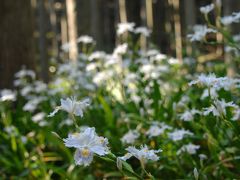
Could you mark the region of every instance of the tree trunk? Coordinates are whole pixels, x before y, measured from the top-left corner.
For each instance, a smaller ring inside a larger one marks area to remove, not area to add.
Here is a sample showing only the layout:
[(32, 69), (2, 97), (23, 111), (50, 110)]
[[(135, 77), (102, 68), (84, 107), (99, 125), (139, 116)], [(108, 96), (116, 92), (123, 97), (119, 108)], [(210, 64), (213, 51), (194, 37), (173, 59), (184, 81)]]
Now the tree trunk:
[(53, 0), (49, 0), (48, 3), (48, 8), (50, 16), (51, 30), (53, 34), (52, 41), (52, 46), (53, 56), (56, 57), (59, 62), (59, 46), (58, 48), (59, 41), (58, 37), (59, 31), (57, 26), (57, 22), (58, 18), (54, 7), (54, 3), (55, 1)]
[(141, 9), (141, 1), (139, 0), (125, 0), (126, 12), (127, 18), (127, 22), (133, 22), (137, 25), (135, 26), (140, 26), (141, 24), (141, 17), (140, 13)]
[(39, 53), (41, 69), (41, 78), (45, 81), (43, 82), (48, 82), (49, 78), (48, 71), (49, 66), (47, 54), (47, 48), (46, 35), (47, 31), (46, 22), (46, 15), (45, 0), (38, 0), (38, 13), (39, 17), (38, 21), (39, 37)]
[(66, 7), (67, 15), (68, 33), (70, 46), (69, 55), (70, 60), (76, 61), (77, 59), (78, 52), (77, 43), (77, 30), (76, 19), (75, 4), (76, 6), (75, 0), (66, 0)]
[(181, 29), (180, 12), (180, 1), (178, 0), (173, 0), (175, 1), (172, 0), (172, 3), (174, 11), (174, 16), (173, 14), (174, 22), (175, 39), (176, 56), (179, 61), (182, 62), (182, 46)]
[[(196, 7), (195, 1), (191, 0), (184, 0), (184, 6), (183, 4), (184, 10), (184, 21), (185, 27), (183, 30), (182, 28), (185, 38), (190, 31), (195, 24), (196, 26), (196, 13), (198, 9)], [(193, 51), (194, 48), (195, 50), (195, 43), (191, 42), (190, 43), (188, 39), (185, 43), (186, 43), (186, 52), (187, 56), (191, 56)]]
[(152, 35), (152, 39), (151, 39), (154, 44), (158, 45), (158, 46), (163, 54), (164, 53), (169, 54), (170, 52), (170, 48), (169, 50), (170, 44), (170, 31), (172, 31), (171, 27), (170, 23), (170, 19), (168, 19), (170, 15), (170, 13), (168, 17), (167, 10), (168, 10), (167, 1), (163, 0), (156, 0), (158, 1), (153, 1), (153, 24)]
[(0, 57), (0, 78), (1, 76), (0, 84), (0, 88), (8, 88), (12, 87), (12, 82), (14, 78), (14, 74), (21, 69), (21, 66), (25, 65), (26, 68), (33, 69), (35, 64), (34, 61), (33, 34), (32, 13), (31, 0), (25, 0), (24, 3), (22, 1), (10, 0), (1, 0), (0, 11), (0, 50), (1, 48)]

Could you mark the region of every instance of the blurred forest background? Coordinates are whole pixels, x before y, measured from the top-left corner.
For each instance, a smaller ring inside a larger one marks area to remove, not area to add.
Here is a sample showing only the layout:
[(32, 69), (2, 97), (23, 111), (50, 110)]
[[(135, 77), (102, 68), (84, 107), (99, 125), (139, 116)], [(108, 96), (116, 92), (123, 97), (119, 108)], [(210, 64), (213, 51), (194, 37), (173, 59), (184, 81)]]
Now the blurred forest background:
[[(24, 65), (28, 68), (36, 70), (38, 77), (48, 83), (51, 73), (55, 73), (52, 64), (69, 59), (74, 59), (79, 52), (76, 42), (77, 38), (82, 35), (88, 35), (93, 37), (96, 42), (96, 49), (111, 52), (114, 48), (117, 40), (115, 32), (118, 23), (123, 22), (135, 22), (137, 26), (147, 26), (152, 32), (148, 40), (152, 43), (149, 46), (158, 47), (161, 52), (176, 57), (181, 60), (183, 56), (192, 56), (194, 52), (194, 45), (190, 44), (186, 39), (186, 35), (190, 32), (192, 26), (196, 24), (204, 24), (204, 18), (199, 11), (199, 7), (215, 2), (210, 0), (20, 0), (1, 0), (0, 7), (0, 88), (4, 88), (11, 87), (14, 74)], [(240, 9), (240, 0), (222, 0), (221, 15), (228, 15)], [(208, 54), (203, 57), (196, 57), (201, 61), (207, 61), (213, 59), (223, 59), (223, 46), (219, 45), (219, 47), (208, 49)], [(61, 46), (69, 42), (72, 44), (76, 44), (75, 48), (71, 48), (68, 54), (62, 52)], [(239, 24), (231, 25), (231, 31), (235, 34), (239, 32)], [(214, 12), (210, 14), (210, 20), (214, 21), (214, 16), (218, 13)], [(222, 38), (217, 36), (215, 38)]]

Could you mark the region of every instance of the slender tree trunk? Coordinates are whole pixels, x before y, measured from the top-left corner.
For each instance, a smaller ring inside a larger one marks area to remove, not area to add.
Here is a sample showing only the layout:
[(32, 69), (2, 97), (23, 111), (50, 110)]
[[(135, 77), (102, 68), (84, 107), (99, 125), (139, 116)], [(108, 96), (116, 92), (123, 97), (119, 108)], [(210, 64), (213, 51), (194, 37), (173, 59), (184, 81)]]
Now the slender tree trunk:
[(126, 4), (126, 0), (119, 0), (119, 12), (120, 22), (123, 23), (129, 21), (127, 19)]
[(170, 52), (170, 38), (169, 34), (170, 34), (172, 30), (171, 28), (170, 19), (167, 13), (168, 4), (167, 1), (163, 0), (156, 0), (158, 1), (153, 1), (153, 23), (152, 38), (152, 42), (153, 42), (160, 47), (161, 52), (164, 53), (169, 54)]
[(70, 46), (69, 55), (70, 60), (76, 61), (77, 59), (78, 52), (77, 43), (77, 30), (76, 19), (75, 4), (75, 0), (66, 0), (67, 19), (68, 29), (68, 33)]
[(96, 41), (97, 43), (97, 49), (104, 48), (105, 45), (106, 47), (106, 44), (104, 44), (104, 39), (103, 41), (104, 36), (103, 32), (104, 28), (104, 24), (107, 17), (104, 17), (104, 7), (108, 6), (107, 5), (107, 2), (103, 0), (91, 0), (91, 28), (90, 30), (91, 34)]
[(153, 27), (153, 1), (151, 0), (146, 0), (146, 15), (147, 25), (151, 30)]
[[(196, 26), (196, 13), (197, 9), (195, 3), (195, 1), (191, 0), (184, 0), (184, 18), (185, 26), (183, 34), (186, 36), (190, 31), (189, 31), (195, 24)], [(193, 42), (189, 42), (189, 40), (187, 40), (186, 43), (186, 52), (188, 56), (191, 56), (195, 45)]]
[(58, 61), (59, 59), (59, 55), (58, 40), (57, 36), (59, 33), (57, 26), (57, 17), (54, 7), (54, 0), (49, 0), (48, 3), (48, 7), (50, 15), (51, 30), (53, 34), (52, 40), (52, 44), (53, 56), (57, 58)]
[[(141, 0), (125, 0), (125, 4), (126, 14), (127, 22), (133, 22), (137, 25), (135, 26), (140, 26), (141, 24), (141, 17), (140, 13), (141, 9)], [(148, 0), (150, 1), (152, 0)]]
[(179, 0), (172, 0), (172, 4), (174, 9), (174, 23), (175, 37), (175, 41), (176, 55), (177, 59), (181, 62), (182, 62), (182, 46), (181, 29), (180, 12), (180, 4)]
[(0, 84), (0, 88), (7, 88), (12, 87), (12, 82), (14, 78), (14, 73), (20, 70), (23, 65), (30, 69), (34, 69), (35, 65), (34, 60), (33, 35), (32, 13), (31, 0), (25, 0), (24, 3), (22, 1), (10, 0), (1, 0), (0, 11), (0, 48), (1, 52), (0, 53), (0, 78), (1, 76)]
[(116, 11), (118, 12), (116, 7), (117, 1), (118, 0), (104, 0), (106, 5), (104, 7), (103, 3), (101, 6), (103, 13), (103, 17), (104, 21), (103, 26), (103, 32), (104, 36), (102, 40), (102, 44), (104, 45), (104, 49), (108, 51), (109, 52), (113, 50), (115, 43), (116, 34), (115, 29)]
[(47, 49), (46, 34), (47, 30), (46, 23), (46, 13), (45, 4), (45, 0), (38, 0), (38, 13), (39, 17), (38, 21), (39, 37), (39, 53), (41, 69), (41, 78), (45, 81), (43, 82), (48, 82), (49, 78), (48, 69), (48, 64)]
[(90, 22), (91, 14), (90, 9), (91, 1), (89, 0), (77, 0), (76, 2), (77, 10), (77, 14), (78, 34), (81, 35), (90, 35), (91, 21)]
[[(63, 45), (67, 43), (68, 41), (68, 34), (67, 23), (66, 16), (63, 15), (61, 18), (60, 25), (61, 23), (61, 45)], [(69, 58), (68, 54), (63, 53), (62, 56), (63, 59), (65, 59)]]

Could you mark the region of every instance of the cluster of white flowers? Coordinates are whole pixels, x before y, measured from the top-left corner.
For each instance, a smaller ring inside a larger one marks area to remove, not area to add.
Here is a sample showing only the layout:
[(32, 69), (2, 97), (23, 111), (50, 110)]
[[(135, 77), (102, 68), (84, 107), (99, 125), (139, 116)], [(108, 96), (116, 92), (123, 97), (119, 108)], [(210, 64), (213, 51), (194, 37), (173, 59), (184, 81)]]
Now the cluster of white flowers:
[(117, 33), (118, 35), (122, 35), (124, 33), (130, 31), (131, 33), (134, 29), (135, 23), (120, 23), (118, 24)]
[(33, 97), (23, 106), (23, 110), (25, 111), (34, 112), (37, 108), (40, 103), (47, 100), (48, 99), (44, 96), (40, 96), (36, 97), (35, 96)]
[[(94, 39), (90, 36), (86, 35), (83, 35), (81, 36), (76, 39), (76, 43), (90, 44), (94, 44), (95, 43)], [(61, 49), (65, 52), (69, 52), (69, 50), (75, 45), (72, 43), (68, 42), (64, 44), (62, 44)]]
[(6, 101), (15, 101), (16, 99), (16, 95), (17, 95), (15, 91), (8, 89), (4, 89), (0, 91), (0, 101), (3, 101), (1, 102)]
[(109, 153), (108, 142), (106, 138), (98, 136), (95, 131), (95, 128), (86, 128), (84, 131), (79, 133), (69, 134), (68, 138), (64, 139), (63, 139), (65, 146), (69, 147), (73, 147), (77, 149), (74, 156), (75, 163), (78, 165), (82, 165), (87, 166), (91, 163), (93, 159), (93, 155), (96, 154), (100, 156), (103, 156)]
[(126, 32), (132, 32), (136, 34), (141, 34), (147, 37), (150, 35), (151, 31), (145, 27), (140, 27), (134, 28), (135, 24), (136, 23), (130, 22), (132, 23), (126, 22), (128, 23), (119, 23), (117, 29), (117, 35), (121, 35), (125, 33)]
[(31, 77), (33, 79), (37, 78), (36, 77), (36, 76), (35, 72), (31, 70), (27, 70), (24, 68), (22, 69), (15, 74), (15, 78), (19, 79), (24, 78)]
[(215, 74), (212, 73), (212, 74), (207, 75), (203, 74), (199, 75), (196, 80), (191, 81), (189, 84), (190, 86), (193, 85), (198, 84), (202, 86), (205, 86), (209, 88), (213, 87), (214, 88), (217, 90), (224, 88), (225, 90), (229, 90), (233, 88), (238, 86), (239, 82), (240, 82), (239, 79), (234, 79), (226, 77), (221, 77), (217, 78)]
[(191, 34), (187, 35), (188, 39), (189, 37), (191, 42), (196, 41), (200, 41), (207, 35), (205, 34), (212, 33), (216, 33), (217, 31), (211, 28), (209, 28), (205, 25), (195, 25), (193, 28), (194, 34)]

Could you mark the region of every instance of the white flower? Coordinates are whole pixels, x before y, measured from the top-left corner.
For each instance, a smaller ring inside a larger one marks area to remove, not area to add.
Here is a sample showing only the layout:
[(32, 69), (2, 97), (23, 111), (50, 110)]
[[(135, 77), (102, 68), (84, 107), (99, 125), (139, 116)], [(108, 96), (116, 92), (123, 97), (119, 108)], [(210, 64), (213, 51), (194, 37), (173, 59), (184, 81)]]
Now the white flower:
[(82, 35), (84, 36), (80, 36), (77, 40), (78, 43), (83, 42), (81, 43), (87, 44), (94, 43), (94, 42), (93, 38), (87, 35)]
[(34, 91), (37, 93), (45, 92), (47, 89), (47, 84), (43, 83), (45, 82), (40, 81), (36, 81), (34, 82), (35, 88), (34, 86)]
[[(218, 97), (218, 94), (215, 88), (210, 88), (210, 95), (212, 99), (213, 97), (213, 99)], [(200, 99), (202, 100), (206, 98), (207, 97), (209, 97), (209, 90), (208, 89), (204, 89), (203, 93), (202, 94)]]
[(69, 118), (66, 119), (59, 124), (59, 126), (60, 128), (65, 125), (68, 126), (74, 125), (73, 124), (73, 120)]
[(210, 75), (200, 74), (202, 75), (198, 76), (197, 80), (191, 81), (189, 84), (190, 86), (196, 84), (203, 85), (208, 87), (212, 87), (213, 86), (217, 83), (218, 79), (215, 74), (208, 74)]
[(147, 50), (146, 55), (147, 56), (153, 56), (158, 54), (160, 52), (156, 49), (149, 49), (151, 50)]
[(201, 160), (207, 159), (207, 156), (204, 154), (199, 154), (200, 161)]
[(133, 156), (140, 160), (140, 162), (144, 164), (146, 161), (147, 160), (158, 161), (159, 159), (159, 158), (155, 153), (161, 152), (163, 150), (149, 150), (147, 146), (146, 145), (142, 146), (141, 145), (140, 149), (136, 149), (135, 147), (131, 146), (125, 149), (129, 152), (127, 154), (122, 157), (120, 157), (118, 158), (124, 161), (125, 161), (131, 157)]
[(95, 59), (104, 59), (106, 57), (106, 53), (102, 51), (98, 51), (94, 52), (90, 55), (88, 59), (91, 61)]
[(218, 117), (222, 115), (226, 115), (226, 107), (230, 107), (237, 108), (237, 106), (231, 101), (232, 102), (228, 102), (226, 103), (224, 99), (220, 100), (216, 99), (215, 101), (214, 99), (213, 105), (209, 106), (211, 107), (205, 108), (204, 109), (203, 115), (206, 115), (204, 116), (211, 114), (209, 113), (213, 113), (214, 116), (218, 116)]
[(63, 45), (62, 43), (61, 49), (65, 52), (69, 52), (70, 49), (73, 45), (70, 43), (64, 43)]
[(33, 79), (35, 79), (36, 75), (34, 71), (30, 70), (23, 69), (19, 71), (15, 74), (15, 77), (21, 79), (19, 78), (24, 78), (28, 76), (32, 78)]
[(69, 135), (68, 138), (64, 139), (63, 140), (66, 147), (72, 147), (77, 148), (77, 149), (74, 156), (75, 163), (78, 165), (82, 165), (87, 166), (91, 163), (93, 159), (93, 155), (96, 154), (100, 156), (103, 156), (109, 153), (109, 150), (107, 146), (108, 145), (108, 141), (106, 138), (98, 136), (97, 135), (95, 131), (95, 128), (86, 128), (83, 132), (72, 134)]
[(138, 130), (129, 130), (121, 139), (122, 142), (128, 144), (133, 144), (140, 135), (137, 131)]
[(171, 132), (168, 134), (170, 139), (172, 139), (174, 141), (178, 141), (183, 139), (184, 137), (184, 136), (188, 135), (193, 136), (193, 133), (188, 130), (183, 129), (177, 130), (179, 129), (176, 130), (172, 132)]
[(180, 61), (177, 59), (172, 57), (168, 59), (168, 63), (171, 64), (179, 64)]
[(148, 131), (145, 133), (150, 137), (152, 137), (157, 136), (163, 134), (165, 129), (161, 128), (160, 127), (156, 125), (152, 125)]
[(151, 125), (149, 129), (146, 133), (146, 135), (150, 136), (148, 137), (153, 137), (158, 136), (162, 134), (163, 134), (166, 129), (171, 129), (171, 127), (165, 124), (161, 123), (159, 124), (161, 125), (155, 124)]
[(98, 64), (94, 62), (92, 63), (88, 63), (90, 64), (86, 65), (86, 71), (92, 71), (97, 69), (98, 65)]
[(234, 110), (234, 115), (232, 119), (234, 121), (240, 120), (240, 109), (238, 106), (238, 108)]
[(204, 14), (207, 14), (214, 9), (214, 4), (209, 4), (209, 5), (201, 7), (200, 8), (200, 12)]
[(18, 135), (18, 131), (16, 127), (12, 125), (8, 126), (7, 125), (4, 129), (5, 132), (8, 133), (9, 136), (17, 136)]
[(46, 115), (44, 112), (40, 112), (38, 113), (33, 116), (32, 117), (32, 121), (36, 123), (43, 120)]
[(137, 104), (141, 101), (141, 97), (139, 95), (135, 94), (131, 94), (131, 97), (130, 97), (133, 102)]
[(216, 33), (217, 31), (213, 29), (209, 28), (206, 27), (208, 26), (202, 25), (196, 25), (193, 27), (194, 33), (195, 34), (191, 34), (187, 35), (188, 39), (189, 37), (191, 42), (196, 41), (200, 41), (207, 35), (205, 34), (212, 33)]
[(196, 167), (195, 167), (193, 171), (194, 176), (196, 180), (200, 179), (199, 178), (199, 173)]
[(145, 74), (150, 74), (154, 69), (155, 68), (153, 64), (144, 64), (146, 65), (142, 65), (140, 68), (140, 72), (144, 73)]
[(151, 32), (148, 28), (144, 27), (137, 27), (134, 31), (134, 33), (139, 34), (141, 34), (147, 37), (149, 36)]
[(184, 108), (186, 105), (187, 104), (190, 102), (190, 98), (187, 96), (185, 95), (181, 97), (180, 101), (175, 104), (174, 106), (177, 108)]
[[(202, 74), (197, 77), (197, 80), (194, 80), (189, 83), (190, 86), (196, 84), (213, 88), (215, 88), (215, 90), (220, 90), (222, 88), (227, 91), (227, 90), (231, 90), (233, 88), (237, 87), (239, 82), (239, 79), (234, 79), (227, 77), (219, 77), (217, 78), (215, 74), (210, 74), (208, 75)], [(212, 90), (213, 91), (212, 93), (216, 95), (213, 89), (211, 89), (210, 92), (210, 94)], [(206, 94), (203, 95), (206, 96)], [(205, 91), (204, 93), (206, 93)]]
[(86, 107), (90, 105), (89, 99), (86, 99), (82, 101), (77, 101), (76, 98), (72, 97), (74, 98), (61, 99), (60, 102), (61, 100), (61, 105), (57, 107), (56, 108), (53, 112), (48, 115), (48, 117), (53, 117), (59, 110), (63, 110), (71, 114), (73, 114), (77, 116), (81, 116), (82, 118), (83, 114), (83, 111)]
[(239, 79), (235, 79), (227, 77), (220, 77), (215, 85), (215, 88), (218, 90), (222, 88), (227, 91), (232, 89), (238, 86), (239, 82), (240, 82)]
[(118, 26), (117, 31), (117, 35), (121, 35), (126, 32), (130, 31), (130, 32), (134, 31), (134, 29), (135, 23), (119, 23)]
[(16, 92), (13, 91), (9, 89), (3, 89), (2, 91), (1, 89), (0, 95), (1, 93), (0, 100), (1, 101), (15, 101), (16, 99)]
[(190, 143), (186, 145), (183, 145), (177, 152), (178, 155), (182, 153), (182, 152), (186, 152), (191, 155), (194, 154), (196, 154), (196, 151), (201, 147), (199, 145), (195, 145), (191, 143)]
[(184, 113), (180, 115), (180, 120), (187, 121), (192, 121), (194, 118), (193, 114), (189, 111), (185, 111)]
[(34, 97), (30, 100), (23, 106), (23, 110), (26, 111), (32, 112), (36, 110), (37, 107), (41, 102), (46, 100), (46, 97), (42, 97), (40, 96), (38, 97)]
[(240, 12), (236, 13), (232, 13), (232, 15), (222, 17), (221, 20), (222, 24), (227, 25), (229, 25), (233, 23), (238, 23), (240, 20)]
[(197, 114), (201, 114), (201, 112), (195, 109), (191, 109), (193, 110), (188, 111), (190, 110), (185, 111), (184, 113), (180, 114), (180, 120), (187, 121), (192, 121), (194, 119), (194, 115)]
[(28, 139), (27, 138), (26, 136), (21, 136), (20, 138), (23, 144), (26, 144)]
[(108, 80), (113, 77), (114, 72), (112, 71), (114, 70), (103, 70), (105, 71), (101, 71), (95, 74), (95, 76), (93, 78), (93, 82), (97, 85), (101, 85)]
[(153, 59), (159, 62), (160, 62), (168, 57), (164, 54), (159, 53), (157, 54), (153, 57), (151, 58)]
[(127, 52), (128, 44), (127, 43), (123, 43), (125, 44), (118, 45), (114, 50), (113, 54), (116, 55), (121, 55), (126, 53)]
[(20, 90), (20, 94), (24, 97), (28, 96), (34, 89), (33, 88), (31, 85), (28, 85), (26, 86)]

